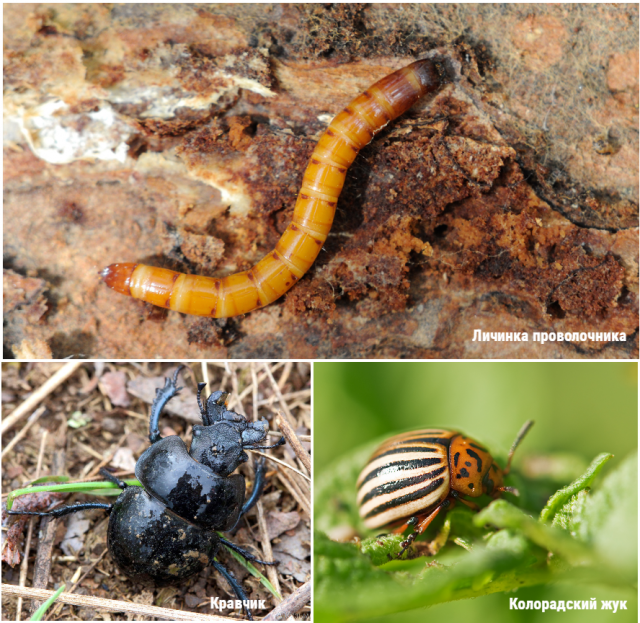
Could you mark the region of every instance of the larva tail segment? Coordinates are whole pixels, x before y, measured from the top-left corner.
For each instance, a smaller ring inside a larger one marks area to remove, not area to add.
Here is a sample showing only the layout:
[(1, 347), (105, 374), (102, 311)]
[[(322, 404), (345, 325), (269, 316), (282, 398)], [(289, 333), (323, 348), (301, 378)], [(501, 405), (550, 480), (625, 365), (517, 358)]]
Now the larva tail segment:
[(290, 289), (310, 268), (319, 253), (332, 225), (337, 201), (344, 183), (347, 170), (361, 149), (371, 141), (376, 132), (409, 109), (419, 98), (440, 88), (440, 78), (434, 64), (426, 58), (413, 63), (383, 78), (355, 99), (336, 116), (316, 146), (304, 174), (292, 221), (282, 235), (276, 247), (251, 269), (221, 279), (184, 274), (134, 263), (111, 264), (101, 272), (102, 278), (109, 287), (123, 294), (182, 313), (220, 318), (240, 315), (269, 304)]

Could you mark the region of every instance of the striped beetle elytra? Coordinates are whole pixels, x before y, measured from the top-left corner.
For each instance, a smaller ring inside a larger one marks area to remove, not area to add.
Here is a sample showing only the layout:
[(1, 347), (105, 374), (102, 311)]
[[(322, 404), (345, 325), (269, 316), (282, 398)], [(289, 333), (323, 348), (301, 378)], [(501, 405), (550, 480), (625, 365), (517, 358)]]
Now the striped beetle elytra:
[(401, 534), (411, 525), (415, 530), (402, 544), (401, 556), (418, 535), (422, 534), (440, 512), (460, 502), (477, 511), (478, 505), (462, 496), (477, 498), (485, 494), (495, 499), (505, 492), (517, 494), (516, 490), (504, 486), (504, 478), (509, 473), (514, 452), (533, 424), (531, 420), (523, 425), (512, 446), (504, 470), (499, 467), (487, 449), (477, 442), (459, 432), (445, 429), (424, 429), (397, 435), (384, 442), (372, 455), (357, 481), (359, 513), (368, 529), (392, 527), (395, 534)]

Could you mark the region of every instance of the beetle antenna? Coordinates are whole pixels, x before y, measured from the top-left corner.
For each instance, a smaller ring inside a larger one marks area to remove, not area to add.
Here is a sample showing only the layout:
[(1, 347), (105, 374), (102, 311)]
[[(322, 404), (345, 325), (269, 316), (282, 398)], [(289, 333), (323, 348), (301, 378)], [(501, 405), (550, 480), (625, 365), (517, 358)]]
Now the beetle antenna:
[(248, 450), (254, 450), (271, 449), (286, 444), (286, 440), (284, 436), (282, 436), (279, 441), (272, 445), (264, 446), (243, 446), (243, 449)]
[(197, 384), (197, 401), (204, 424), (207, 425), (205, 421), (206, 411), (203, 404), (201, 400), (201, 395), (202, 391), (207, 384), (203, 382)]
[(508, 486), (504, 486), (496, 489), (498, 491), (510, 493), (515, 496), (519, 496), (520, 495), (518, 489)]
[[(507, 463), (505, 468), (503, 471), (503, 475), (506, 476), (509, 474), (511, 466), (511, 462), (515, 451), (535, 422), (532, 420), (527, 420), (524, 424), (520, 430), (509, 452)], [(506, 488), (503, 490), (507, 490)]]

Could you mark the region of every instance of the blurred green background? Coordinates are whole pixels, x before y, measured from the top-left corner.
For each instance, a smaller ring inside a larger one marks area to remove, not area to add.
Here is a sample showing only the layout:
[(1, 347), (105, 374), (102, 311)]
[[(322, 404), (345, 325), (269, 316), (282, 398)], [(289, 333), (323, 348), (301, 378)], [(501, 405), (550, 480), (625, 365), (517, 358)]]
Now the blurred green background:
[(314, 465), (317, 474), (332, 460), (371, 440), (389, 433), (415, 428), (437, 426), (458, 429), (486, 444), (499, 456), (505, 456), (516, 434), (526, 419), (534, 419), (535, 423), (523, 447), (535, 449), (537, 453), (567, 451), (580, 454), (589, 462), (599, 452), (610, 452), (621, 458), (637, 447), (637, 364), (612, 362), (504, 363), (421, 363), (365, 363), (355, 362), (341, 363), (321, 362), (314, 365)]
[[(604, 469), (604, 476), (637, 448), (638, 395), (637, 364), (624, 362), (478, 363), (404, 363), (321, 362), (314, 364), (314, 473), (317, 480), (333, 460), (353, 452), (371, 440), (404, 430), (436, 426), (459, 429), (488, 447), (502, 465), (515, 436), (525, 420), (532, 419), (536, 422), (513, 460), (516, 469), (534, 456), (564, 456), (585, 466), (600, 452), (609, 452), (616, 455)], [(571, 612), (509, 611), (509, 595), (497, 594), (477, 599), (450, 603), (376, 619), (380, 623), (409, 623), (428, 620), (502, 621), (530, 621), (560, 617), (566, 622), (599, 621), (614, 614), (606, 611)], [(527, 588), (517, 592), (518, 599), (589, 599), (593, 597), (603, 600), (629, 599), (628, 589), (618, 597), (610, 587), (560, 584)], [(616, 613), (616, 620), (637, 621), (637, 593), (625, 612)], [(628, 544), (637, 550), (637, 541)]]

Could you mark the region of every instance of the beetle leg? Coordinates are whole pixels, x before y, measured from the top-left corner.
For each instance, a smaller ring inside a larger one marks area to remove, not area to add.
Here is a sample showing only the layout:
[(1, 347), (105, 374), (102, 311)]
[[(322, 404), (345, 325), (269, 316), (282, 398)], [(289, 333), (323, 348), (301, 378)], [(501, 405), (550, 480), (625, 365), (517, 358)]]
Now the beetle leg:
[(473, 502), (465, 499), (457, 492), (453, 490), (450, 492), (450, 496), (461, 502), (468, 507), (475, 511), (479, 511), (480, 509), (478, 505)]
[[(406, 540), (401, 543), (401, 550), (397, 557), (400, 558), (409, 547), (416, 537), (422, 534), (442, 509), (452, 507), (455, 501), (447, 497), (443, 502), (430, 513), (424, 516), (412, 517), (404, 527), (406, 528), (409, 525), (415, 525), (414, 532), (408, 536)], [(397, 529), (394, 533), (399, 533)]]
[(391, 532), (394, 534), (402, 534), (408, 527), (412, 527), (416, 525), (419, 519), (417, 516), (413, 516), (401, 525), (396, 528)]
[(99, 508), (105, 510), (110, 513), (113, 507), (113, 504), (95, 503), (85, 503), (62, 507), (46, 512), (7, 511), (8, 514), (17, 515), (32, 515), (57, 518), (65, 515), (84, 510), (95, 509)]
[(103, 466), (98, 472), (108, 480), (120, 488), (124, 490), (128, 485), (124, 481), (119, 479), (106, 470)]
[(158, 429), (158, 423), (160, 415), (167, 402), (177, 394), (183, 387), (176, 387), (177, 377), (180, 371), (187, 366), (181, 364), (175, 371), (173, 378), (165, 378), (165, 386), (161, 389), (156, 389), (156, 396), (152, 404), (149, 427), (149, 438), (152, 444), (162, 439)]
[(243, 506), (239, 518), (254, 506), (262, 493), (264, 487), (265, 475), (265, 460), (262, 456), (256, 464), (255, 473), (255, 478), (253, 488), (250, 496)]
[(244, 602), (248, 602), (248, 598), (242, 587), (231, 573), (223, 565), (213, 558), (212, 557), (211, 563), (229, 583), (236, 595), (243, 603), (243, 608), (248, 619), (253, 620), (251, 613)]
[(276, 565), (279, 563), (277, 561), (273, 562), (264, 561), (256, 557), (252, 554), (246, 550), (231, 542), (227, 540), (222, 537), (219, 537), (221, 542), (230, 549), (238, 553), (246, 559), (250, 561), (265, 565)]

